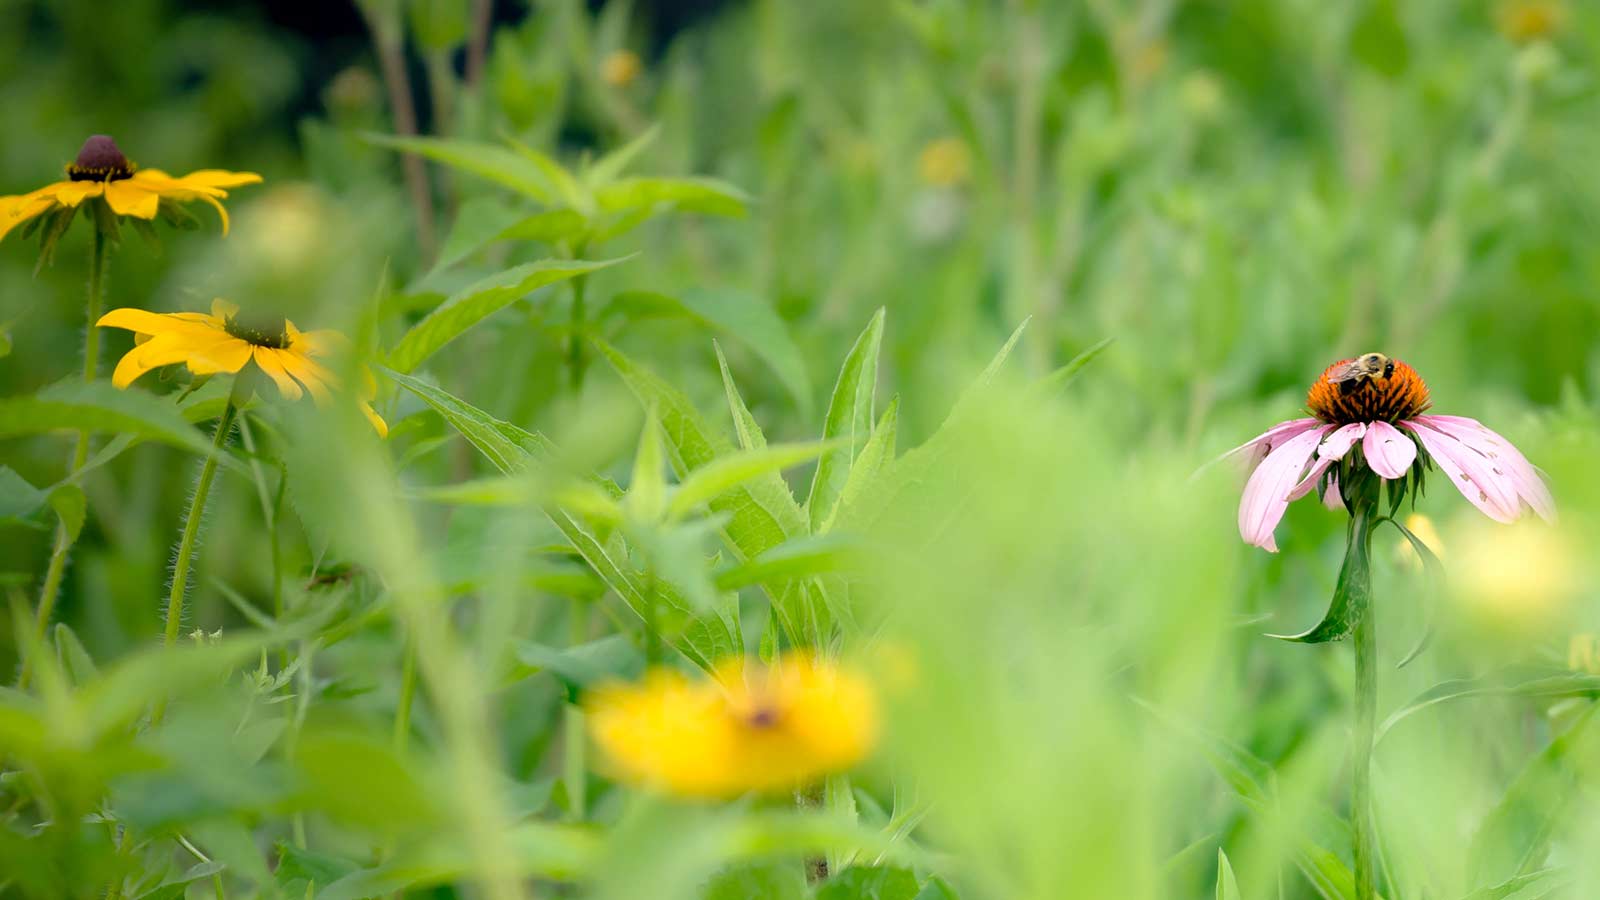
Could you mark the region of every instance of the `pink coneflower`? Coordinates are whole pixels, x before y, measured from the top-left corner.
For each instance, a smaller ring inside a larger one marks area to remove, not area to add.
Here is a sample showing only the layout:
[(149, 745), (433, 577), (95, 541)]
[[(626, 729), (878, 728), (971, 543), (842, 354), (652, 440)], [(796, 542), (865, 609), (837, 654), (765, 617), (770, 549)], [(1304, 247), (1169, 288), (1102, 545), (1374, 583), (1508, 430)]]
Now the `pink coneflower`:
[(1253, 469), (1242, 497), (1237, 521), (1244, 541), (1276, 553), (1273, 532), (1290, 502), (1317, 489), (1329, 507), (1349, 506), (1358, 496), (1375, 506), (1379, 487), (1386, 483), (1391, 493), (1417, 488), (1428, 465), (1438, 465), (1467, 499), (1492, 519), (1507, 523), (1516, 520), (1527, 506), (1548, 521), (1556, 516), (1552, 497), (1536, 469), (1505, 439), (1470, 417), (1422, 414), (1431, 406), (1426, 384), (1411, 366), (1375, 352), (1332, 364), (1308, 391), (1306, 408), (1313, 416), (1283, 422), (1227, 454), (1248, 453)]

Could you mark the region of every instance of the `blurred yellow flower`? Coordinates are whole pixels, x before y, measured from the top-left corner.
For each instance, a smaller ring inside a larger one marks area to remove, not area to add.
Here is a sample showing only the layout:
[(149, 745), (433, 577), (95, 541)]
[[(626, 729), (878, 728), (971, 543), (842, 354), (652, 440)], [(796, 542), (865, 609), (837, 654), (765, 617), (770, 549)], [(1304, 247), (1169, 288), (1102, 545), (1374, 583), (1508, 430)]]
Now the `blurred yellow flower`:
[[(318, 404), (331, 401), (330, 389), (339, 387), (338, 377), (316, 360), (335, 353), (345, 343), (342, 334), (329, 330), (302, 332), (282, 316), (256, 319), (241, 315), (237, 306), (220, 299), (213, 301), (211, 313), (182, 313), (160, 314), (132, 308), (115, 309), (99, 319), (96, 326), (126, 329), (136, 333), (136, 345), (119, 362), (112, 376), (114, 386), (126, 389), (133, 381), (153, 368), (182, 363), (196, 376), (239, 372), (252, 362), (275, 383), (283, 396), (294, 401), (309, 392)], [(380, 436), (387, 436), (387, 425), (369, 404), (377, 389), (370, 373), (363, 372), (362, 410)]]
[(1568, 667), (1575, 671), (1593, 675), (1600, 675), (1600, 637), (1592, 633), (1579, 633), (1571, 636), (1569, 644)]
[(1544, 626), (1564, 612), (1580, 583), (1578, 554), (1563, 533), (1549, 526), (1528, 522), (1496, 529), (1485, 525), (1471, 529), (1456, 542), (1451, 582), (1456, 585), (1467, 612), (1488, 628), (1527, 632)]
[(970, 151), (960, 138), (946, 137), (929, 142), (920, 152), (917, 164), (918, 174), (922, 181), (934, 187), (946, 188), (959, 186), (967, 182), (970, 176), (971, 164)]
[[(1414, 535), (1438, 558), (1442, 560), (1446, 556), (1443, 541), (1429, 516), (1414, 512), (1406, 518), (1403, 524)], [(1401, 536), (1396, 546), (1396, 560), (1401, 567), (1414, 570), (1421, 567), (1422, 560), (1408, 538)]]
[(771, 667), (742, 668), (736, 659), (720, 668), (717, 677), (693, 680), (675, 670), (654, 669), (639, 683), (598, 687), (588, 702), (590, 730), (617, 778), (687, 797), (724, 798), (748, 792), (784, 792), (854, 765), (866, 756), (876, 741), (878, 718), (875, 692), (857, 674), (793, 653)]
[(55, 182), (24, 195), (0, 197), (0, 239), (23, 222), (61, 207), (76, 208), (88, 198), (103, 197), (114, 214), (153, 221), (165, 200), (181, 202), (200, 200), (213, 206), (220, 214), (224, 235), (228, 230), (228, 215), (220, 201), (228, 196), (226, 189), (261, 182), (261, 176), (253, 173), (239, 173), (220, 170), (200, 170), (176, 179), (157, 169), (140, 169), (127, 159), (109, 136), (95, 135), (87, 139), (74, 162), (66, 167), (68, 180)]
[(641, 59), (637, 54), (629, 50), (624, 49), (611, 52), (602, 60), (600, 71), (602, 80), (608, 85), (618, 88), (626, 87), (634, 82), (642, 72), (643, 68)]
[(1517, 43), (1529, 43), (1550, 37), (1562, 28), (1567, 19), (1566, 4), (1560, 0), (1505, 0), (1497, 6), (1495, 18), (1497, 28), (1503, 36)]

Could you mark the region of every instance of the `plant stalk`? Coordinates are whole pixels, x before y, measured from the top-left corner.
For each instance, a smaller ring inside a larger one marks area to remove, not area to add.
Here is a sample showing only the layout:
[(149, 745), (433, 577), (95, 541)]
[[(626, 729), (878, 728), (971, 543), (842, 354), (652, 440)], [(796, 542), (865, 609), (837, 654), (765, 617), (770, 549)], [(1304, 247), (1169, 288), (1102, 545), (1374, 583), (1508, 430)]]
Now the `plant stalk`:
[[(563, 778), (567, 792), (569, 820), (576, 822), (584, 821), (587, 811), (586, 785), (587, 775), (586, 740), (583, 709), (575, 702), (569, 702), (565, 708), (563, 759)], [(569, 638), (571, 646), (576, 647), (587, 641), (589, 630), (588, 608), (583, 600), (574, 598), (569, 606)]]
[(571, 332), (569, 348), (569, 362), (570, 378), (575, 394), (581, 391), (585, 368), (584, 339), (583, 331), (586, 317), (585, 302), (587, 275), (578, 275), (572, 279)]
[[(1351, 807), (1353, 859), (1357, 900), (1373, 900), (1376, 896), (1375, 834), (1372, 820), (1371, 767), (1377, 693), (1377, 679), (1375, 610), (1370, 602), (1356, 620), (1352, 634), (1355, 658), (1355, 720), (1352, 738), (1352, 784)], [(1362, 541), (1362, 552), (1370, 545), (1370, 534), (1374, 511), (1370, 506), (1361, 506), (1354, 514), (1352, 542)], [(1366, 592), (1370, 599), (1370, 586)]]
[[(85, 349), (82, 378), (86, 383), (95, 381), (98, 372), (99, 346), (99, 332), (96, 323), (102, 314), (105, 278), (111, 247), (110, 239), (97, 225), (93, 232), (90, 270), (87, 291)], [(41, 587), (36, 613), (35, 631), (38, 639), (42, 641), (50, 623), (74, 537), (63, 522), (57, 522), (52, 551)], [(89, 448), (89, 432), (78, 431), (70, 465), (70, 474), (76, 474), (86, 462)], [(31, 662), (25, 659), (19, 679), (19, 689), (27, 689), (32, 676)]]

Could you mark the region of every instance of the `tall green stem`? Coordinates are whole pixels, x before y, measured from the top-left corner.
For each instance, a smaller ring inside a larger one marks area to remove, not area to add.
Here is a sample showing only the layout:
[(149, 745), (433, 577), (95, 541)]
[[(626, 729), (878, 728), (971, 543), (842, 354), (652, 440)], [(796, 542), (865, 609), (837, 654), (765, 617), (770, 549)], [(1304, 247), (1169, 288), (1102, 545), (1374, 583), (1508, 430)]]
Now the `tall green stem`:
[[(1357, 900), (1372, 900), (1376, 895), (1375, 872), (1375, 847), (1370, 783), (1377, 691), (1375, 610), (1369, 599), (1365, 609), (1359, 611), (1352, 633), (1355, 657), (1355, 720), (1352, 739), (1352, 838)], [(1352, 523), (1351, 552), (1359, 548), (1364, 554), (1369, 550), (1371, 529), (1375, 515), (1371, 507), (1363, 506), (1356, 510)], [(1370, 598), (1370, 573), (1364, 565), (1361, 571), (1369, 581), (1365, 595)]]
[[(570, 820), (581, 822), (586, 816), (586, 785), (587, 775), (585, 723), (582, 709), (574, 702), (569, 702), (565, 710), (563, 758), (563, 776), (568, 798), (568, 811)], [(576, 647), (587, 641), (589, 628), (588, 607), (582, 599), (572, 599), (569, 609), (569, 638), (571, 646)]]
[(569, 348), (569, 366), (574, 393), (581, 390), (585, 367), (584, 350), (585, 299), (587, 275), (579, 275), (572, 279), (571, 332)]
[[(100, 228), (96, 227), (93, 232), (91, 261), (87, 291), (85, 349), (83, 368), (83, 381), (92, 382), (97, 377), (99, 353), (99, 333), (96, 323), (102, 314), (105, 278), (112, 243)], [(41, 588), (36, 614), (36, 636), (42, 641), (49, 625), (74, 537), (64, 523), (59, 523), (55, 532), (52, 552)], [(78, 431), (70, 465), (70, 473), (76, 474), (86, 462), (89, 448), (88, 431)], [(31, 665), (25, 660), (18, 686), (25, 689), (31, 679)]]

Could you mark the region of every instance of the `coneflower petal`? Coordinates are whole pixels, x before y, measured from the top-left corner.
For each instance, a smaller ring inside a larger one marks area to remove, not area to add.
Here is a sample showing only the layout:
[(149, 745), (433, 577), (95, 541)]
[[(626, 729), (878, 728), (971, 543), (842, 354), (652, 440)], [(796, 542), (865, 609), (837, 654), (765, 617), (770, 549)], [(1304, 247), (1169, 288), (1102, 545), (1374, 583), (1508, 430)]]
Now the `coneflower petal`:
[(1363, 443), (1363, 450), (1368, 464), (1372, 470), (1383, 478), (1393, 480), (1404, 477), (1416, 459), (1416, 446), (1410, 439), (1387, 422), (1375, 420), (1367, 429)]
[(1289, 494), (1287, 498), (1291, 502), (1308, 494), (1316, 485), (1318, 481), (1334, 463), (1343, 458), (1366, 431), (1367, 427), (1364, 423), (1351, 423), (1336, 430), (1325, 439), (1317, 451), (1318, 460), (1302, 480)]
[(1323, 425), (1298, 434), (1276, 446), (1257, 467), (1247, 483), (1240, 504), (1238, 521), (1241, 537), (1248, 543), (1276, 553), (1277, 549), (1272, 533), (1288, 505), (1288, 494), (1298, 482), (1317, 447), (1332, 426)]
[(1409, 420), (1401, 423), (1416, 435), (1433, 460), (1467, 499), (1492, 519), (1504, 523), (1515, 522), (1520, 510), (1516, 489), (1507, 477), (1495, 472), (1486, 458), (1457, 439), (1419, 420)]
[(1443, 415), (1417, 416), (1418, 421), (1456, 438), (1489, 460), (1497, 472), (1509, 478), (1518, 496), (1527, 503), (1541, 518), (1552, 522), (1556, 520), (1555, 504), (1547, 486), (1535, 467), (1506, 439), (1478, 421), (1467, 417)]

